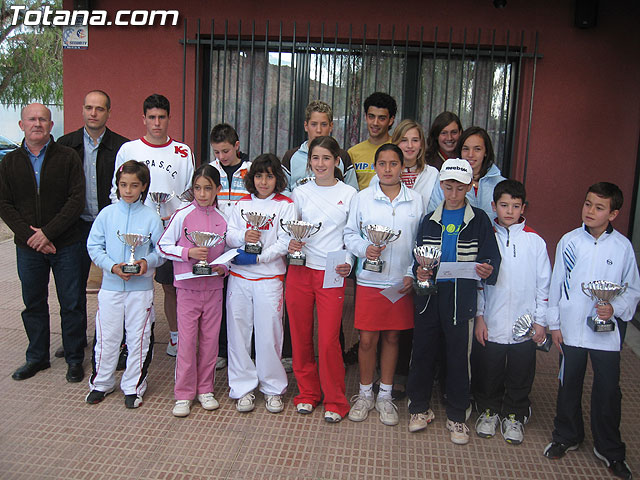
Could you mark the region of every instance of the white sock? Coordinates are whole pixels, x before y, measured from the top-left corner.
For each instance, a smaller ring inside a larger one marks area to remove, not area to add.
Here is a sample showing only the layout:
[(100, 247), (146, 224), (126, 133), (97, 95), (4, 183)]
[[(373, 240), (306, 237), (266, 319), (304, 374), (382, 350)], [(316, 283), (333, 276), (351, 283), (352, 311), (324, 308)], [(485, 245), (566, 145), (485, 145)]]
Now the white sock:
[(372, 383), (367, 385), (360, 384), (360, 395), (366, 397), (370, 398), (373, 397), (373, 391), (372, 389), (373, 385)]
[(393, 385), (388, 385), (381, 382), (379, 386), (379, 389), (378, 398), (392, 398), (392, 391)]
[(171, 342), (174, 344), (178, 342), (178, 332), (176, 331), (170, 331), (170, 334)]

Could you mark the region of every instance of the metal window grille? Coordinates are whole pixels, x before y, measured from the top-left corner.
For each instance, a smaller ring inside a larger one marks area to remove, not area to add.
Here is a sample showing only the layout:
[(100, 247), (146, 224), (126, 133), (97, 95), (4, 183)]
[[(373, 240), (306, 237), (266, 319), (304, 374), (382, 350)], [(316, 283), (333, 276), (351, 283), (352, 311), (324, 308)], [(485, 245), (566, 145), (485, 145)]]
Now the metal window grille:
[[(458, 114), (464, 127), (479, 125), (486, 129), (492, 138), (498, 166), (508, 175), (512, 157), (523, 62), (532, 62), (530, 120), (535, 82), (535, 63), (541, 56), (537, 50), (537, 33), (534, 52), (528, 54), (523, 32), (518, 43), (513, 42), (508, 31), (504, 44), (496, 44), (496, 31), (491, 32), (491, 44), (481, 44), (482, 32), (473, 35), (477, 43), (466, 40), (470, 36), (465, 29), (462, 43), (454, 43), (452, 28), (445, 37), (436, 29), (430, 41), (426, 43), (424, 29), (420, 29), (420, 41), (410, 40), (409, 26), (401, 39), (393, 26), (391, 39), (382, 40), (379, 26), (372, 36), (365, 25), (362, 38), (353, 38), (351, 25), (347, 37), (338, 37), (338, 24), (329, 35), (323, 24), (320, 37), (312, 38), (309, 24), (301, 31), (295, 23), (284, 35), (282, 22), (274, 32), (267, 21), (263, 34), (257, 35), (255, 21), (248, 30), (239, 22), (231, 35), (228, 20), (221, 25), (211, 20), (211, 30), (204, 36), (198, 20), (194, 39), (189, 39), (186, 21), (184, 30), (185, 74), (187, 44), (196, 46), (195, 89), (201, 96), (196, 95), (195, 131), (201, 136), (201, 159), (211, 159), (207, 135), (213, 125), (224, 122), (234, 125), (240, 137), (241, 149), (252, 158), (263, 152), (272, 152), (281, 157), (285, 151), (307, 140), (303, 126), (305, 108), (309, 101), (319, 99), (331, 104), (334, 114), (333, 135), (345, 149), (367, 138), (363, 107), (364, 99), (373, 91), (383, 91), (393, 96), (399, 105), (395, 124), (405, 118), (412, 118), (422, 124), (426, 135), (434, 118), (445, 109)], [(202, 105), (203, 119), (198, 118), (198, 105)]]

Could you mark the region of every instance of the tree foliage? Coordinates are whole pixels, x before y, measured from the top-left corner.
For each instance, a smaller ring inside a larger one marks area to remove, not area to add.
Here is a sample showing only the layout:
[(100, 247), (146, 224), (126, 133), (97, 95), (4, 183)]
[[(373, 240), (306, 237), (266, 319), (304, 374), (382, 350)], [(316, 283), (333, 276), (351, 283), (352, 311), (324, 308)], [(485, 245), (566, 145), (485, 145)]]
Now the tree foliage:
[(0, 0), (0, 103), (24, 105), (34, 101), (50, 104), (61, 104), (63, 95), (62, 86), (62, 33), (60, 27), (48, 26), (26, 26), (22, 25), (25, 9), (20, 10), (21, 15), (17, 25), (13, 25), (14, 10), (10, 10), (12, 5), (25, 5), (28, 11), (42, 9), (47, 5), (53, 9), (62, 9), (62, 0)]

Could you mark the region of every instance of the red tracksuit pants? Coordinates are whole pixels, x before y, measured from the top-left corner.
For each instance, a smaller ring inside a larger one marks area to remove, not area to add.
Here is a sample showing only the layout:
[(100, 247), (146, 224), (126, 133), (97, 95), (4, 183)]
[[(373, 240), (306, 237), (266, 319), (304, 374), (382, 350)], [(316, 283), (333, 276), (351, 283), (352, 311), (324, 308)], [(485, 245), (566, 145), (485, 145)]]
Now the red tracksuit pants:
[[(319, 404), (324, 393), (324, 406), (326, 411), (336, 412), (343, 417), (349, 412), (350, 406), (345, 395), (345, 373), (339, 337), (344, 298), (344, 287), (327, 289), (323, 288), (324, 270), (317, 270), (300, 266), (290, 266), (287, 274), (286, 297), (287, 310), (289, 315), (293, 356), (293, 369), (300, 393), (294, 399), (294, 404), (307, 403), (315, 406)], [(316, 307), (318, 320), (318, 362), (316, 363), (313, 339), (314, 325), (314, 303)]]

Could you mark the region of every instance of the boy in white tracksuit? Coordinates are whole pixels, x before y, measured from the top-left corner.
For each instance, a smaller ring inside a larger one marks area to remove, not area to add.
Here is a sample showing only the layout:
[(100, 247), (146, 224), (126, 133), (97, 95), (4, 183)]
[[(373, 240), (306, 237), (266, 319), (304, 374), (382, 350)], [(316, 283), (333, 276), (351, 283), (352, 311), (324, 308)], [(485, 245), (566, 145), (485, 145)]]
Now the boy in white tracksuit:
[[(591, 426), (594, 442), (594, 452), (619, 478), (631, 478), (631, 472), (625, 461), (625, 445), (621, 440), (619, 427), (621, 419), (621, 394), (619, 385), (621, 349), (627, 322), (633, 318), (640, 296), (640, 279), (633, 248), (629, 240), (614, 229), (610, 222), (615, 219), (623, 203), (622, 193), (616, 185), (602, 181), (589, 188), (582, 210), (582, 226), (564, 235), (558, 244), (551, 282), (547, 323), (555, 343), (562, 351), (562, 363), (552, 441), (544, 450), (544, 455), (550, 458), (560, 458), (568, 451), (577, 449), (584, 438), (581, 400), (587, 357), (590, 357), (594, 375), (591, 403)], [(603, 280), (621, 285), (628, 284), (627, 290), (607, 304), (599, 305), (582, 292), (581, 283)], [(608, 332), (595, 332), (587, 325), (587, 317), (596, 315), (603, 320), (612, 319), (616, 329)]]
[[(505, 180), (496, 186), (492, 205), (497, 216), (493, 224), (502, 261), (495, 285), (479, 285), (472, 362), (472, 374), (474, 395), (480, 415), (476, 423), (476, 433), (483, 438), (493, 437), (502, 416), (502, 435), (507, 443), (518, 444), (522, 442), (524, 435), (524, 426), (530, 415), (530, 404), (529, 396), (535, 375), (536, 353), (536, 342), (544, 339), (544, 328), (551, 269), (545, 242), (536, 232), (527, 226), (523, 217), (526, 193), (523, 184), (514, 180)], [(514, 340), (512, 331), (515, 321), (523, 314), (533, 315), (536, 331), (535, 340), (525, 339)]]
[[(232, 262), (227, 292), (228, 373), (231, 399), (239, 400), (237, 410), (246, 412), (252, 409), (253, 391), (257, 386), (265, 396), (267, 409), (273, 413), (281, 411), (283, 406), (280, 396), (284, 394), (288, 383), (286, 373), (281, 362), (281, 352), (283, 340), (283, 287), (286, 264), (285, 256), (290, 238), (280, 226), (280, 221), (295, 220), (294, 201), (278, 192), (286, 188), (286, 180), (278, 159), (273, 154), (262, 154), (255, 159), (245, 180), (248, 189), (251, 193), (241, 198), (231, 212), (228, 225), (227, 246), (239, 249), (240, 255)], [(244, 250), (247, 236), (251, 234), (248, 224), (242, 216), (242, 212), (256, 212), (269, 216), (269, 221), (259, 229), (259, 241), (262, 246), (261, 254), (247, 254)], [(251, 358), (251, 332), (255, 332), (255, 365)], [(274, 181), (263, 189), (262, 176), (273, 176)]]

